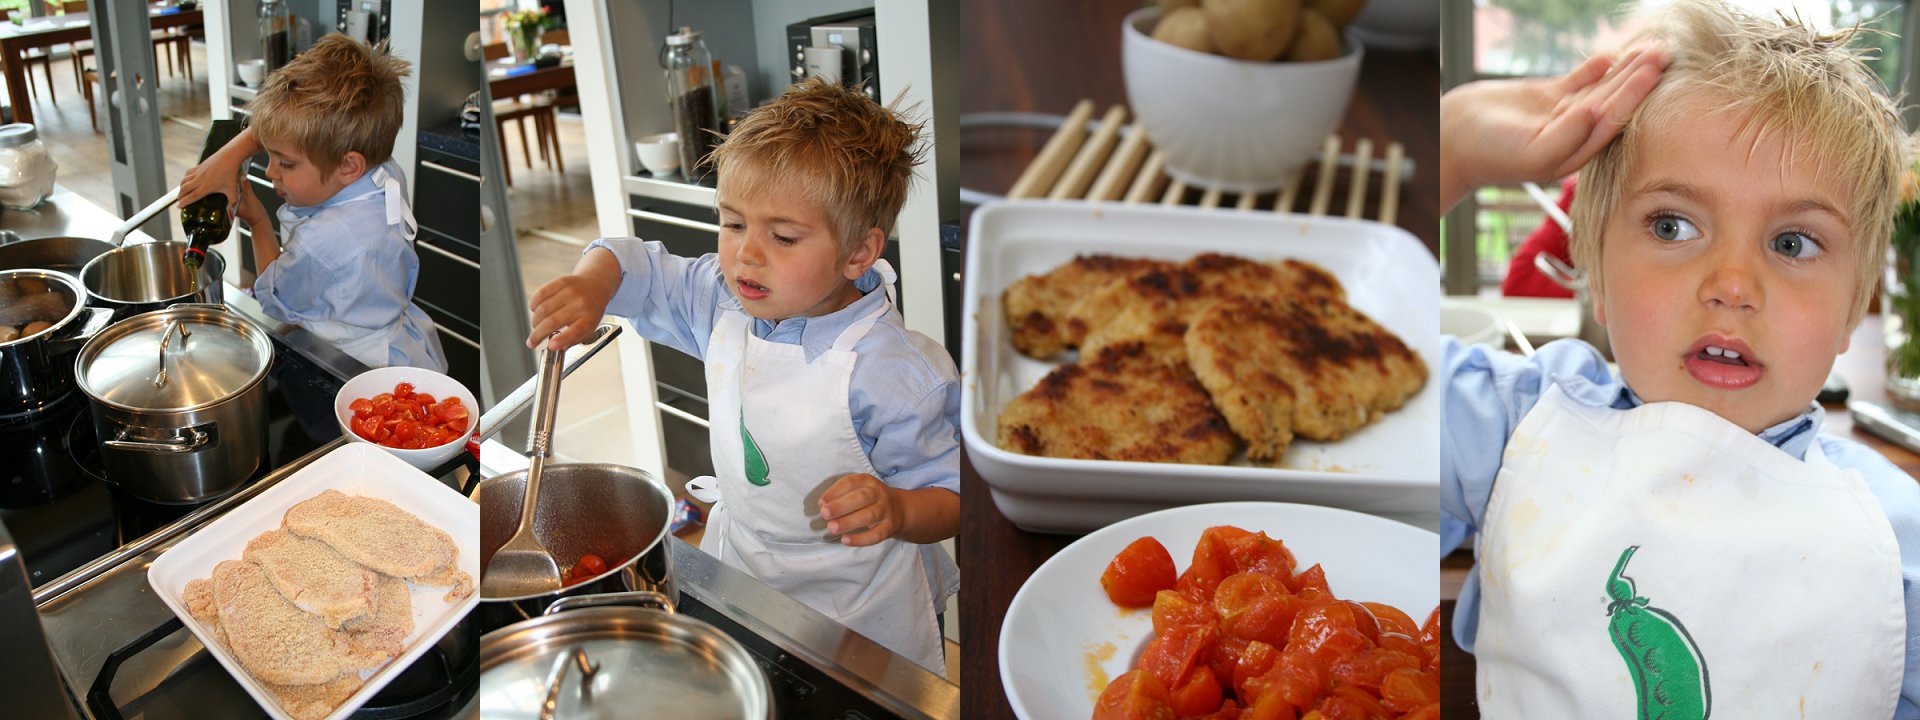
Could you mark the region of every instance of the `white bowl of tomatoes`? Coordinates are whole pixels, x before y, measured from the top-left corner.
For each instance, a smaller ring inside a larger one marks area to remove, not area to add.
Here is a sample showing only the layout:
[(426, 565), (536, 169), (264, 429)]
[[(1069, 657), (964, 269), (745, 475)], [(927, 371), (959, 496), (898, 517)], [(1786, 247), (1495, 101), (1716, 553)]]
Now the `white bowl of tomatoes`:
[(473, 429), (476, 398), (468, 388), (445, 374), (414, 367), (395, 366), (371, 370), (347, 381), (335, 397), (335, 414), (344, 435), (351, 440), (376, 444), (415, 467), (429, 472), (441, 466), (464, 449)]

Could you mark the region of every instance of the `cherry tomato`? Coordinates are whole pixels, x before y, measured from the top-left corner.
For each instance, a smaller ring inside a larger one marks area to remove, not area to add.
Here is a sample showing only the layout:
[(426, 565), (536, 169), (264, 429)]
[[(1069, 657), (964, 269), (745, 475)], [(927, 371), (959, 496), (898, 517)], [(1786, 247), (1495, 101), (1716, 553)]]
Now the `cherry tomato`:
[(1096, 704), (1093, 715), (1093, 720), (1173, 720), (1176, 716), (1171, 706), (1171, 696), (1164, 685), (1143, 671), (1132, 670), (1114, 679), (1102, 693)]
[(1155, 596), (1159, 591), (1173, 588), (1176, 580), (1176, 572), (1171, 556), (1158, 540), (1151, 537), (1142, 537), (1132, 542), (1113, 559), (1101, 577), (1101, 583), (1111, 601), (1123, 607), (1149, 607), (1155, 603)]
[(1392, 606), (1382, 603), (1362, 601), (1360, 604), (1367, 608), (1378, 621), (1380, 633), (1395, 633), (1409, 637), (1413, 637), (1419, 635), (1419, 627), (1407, 614)]
[(1209, 665), (1212, 660), (1212, 652), (1218, 639), (1218, 631), (1212, 626), (1176, 626), (1169, 633), (1157, 636), (1149, 642), (1140, 659), (1138, 667), (1156, 679), (1164, 687), (1178, 687), (1180, 683), (1194, 668)]
[(356, 417), (363, 417), (371, 415), (374, 408), (373, 404), (370, 400), (363, 398), (352, 400), (349, 407)]
[(590, 553), (582, 555), (574, 567), (576, 574), (582, 574), (586, 577), (591, 578), (607, 572), (608, 568), (603, 559), (597, 555)]
[(1223, 699), (1222, 688), (1216, 680), (1213, 671), (1207, 665), (1201, 665), (1194, 668), (1176, 688), (1171, 691), (1171, 705), (1176, 714), (1182, 718), (1207, 714), (1219, 709)]
[(1177, 580), (1175, 589), (1201, 604), (1210, 604), (1216, 587), (1222, 580), (1236, 572), (1237, 568), (1224, 541), (1210, 530), (1202, 535), (1194, 551), (1192, 564)]
[(397, 383), (393, 393), (382, 393), (370, 398), (357, 399), (348, 404), (354, 415), (348, 426), (356, 435), (384, 446), (405, 449), (426, 449), (456, 441), (465, 436), (469, 425), (469, 411), (457, 397), (436, 398), (429, 394), (415, 392), (411, 383)]
[(1211, 625), (1217, 622), (1214, 613), (1209, 607), (1195, 602), (1187, 596), (1171, 590), (1164, 590), (1156, 594), (1152, 613), (1153, 627), (1156, 634), (1165, 634), (1177, 625)]

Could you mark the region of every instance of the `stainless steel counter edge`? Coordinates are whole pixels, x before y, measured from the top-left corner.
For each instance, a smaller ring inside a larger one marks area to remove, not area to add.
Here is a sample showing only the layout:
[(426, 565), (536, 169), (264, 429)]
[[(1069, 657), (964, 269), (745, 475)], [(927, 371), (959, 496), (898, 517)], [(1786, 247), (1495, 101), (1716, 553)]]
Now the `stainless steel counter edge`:
[(691, 595), (723, 615), (873, 701), (907, 718), (959, 718), (960, 712), (959, 687), (810, 608), (679, 539), (670, 537), (675, 577), (683, 593)]

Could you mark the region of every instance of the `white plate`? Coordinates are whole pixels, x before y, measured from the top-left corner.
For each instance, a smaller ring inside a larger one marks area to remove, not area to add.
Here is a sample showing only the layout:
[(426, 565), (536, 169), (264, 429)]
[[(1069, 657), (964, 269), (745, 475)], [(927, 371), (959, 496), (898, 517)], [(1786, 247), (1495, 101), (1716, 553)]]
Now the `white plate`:
[(1135, 517), (1094, 532), (1066, 547), (1038, 568), (1014, 597), (1001, 627), (998, 660), (1003, 688), (1016, 715), (1027, 720), (1048, 720), (1091, 717), (1096, 699), (1109, 681), (1129, 670), (1152, 637), (1151, 610), (1121, 608), (1112, 604), (1101, 587), (1099, 578), (1115, 555), (1139, 537), (1154, 536), (1169, 550), (1179, 571), (1186, 570), (1202, 531), (1214, 525), (1232, 525), (1282, 540), (1296, 558), (1300, 570), (1321, 563), (1331, 589), (1338, 598), (1390, 604), (1422, 623), (1439, 603), (1438, 535), (1386, 519), (1332, 508), (1276, 503), (1243, 502), (1182, 507)]
[[(187, 582), (210, 576), (218, 562), (240, 558), (247, 542), (262, 532), (280, 527), (287, 509), (328, 489), (386, 500), (450, 534), (458, 549), (457, 566), (478, 581), (479, 507), (464, 496), (374, 445), (365, 443), (348, 443), (307, 465), (254, 498), (204, 526), (153, 561), (147, 576), (156, 593), (242, 686), (276, 719), (289, 720), (270, 693), (245, 670), (222, 643), (211, 640), (207, 629), (188, 612), (182, 597)], [(478, 591), (453, 604), (442, 599), (447, 589), (412, 585), (414, 628), (401, 655), (368, 675), (362, 688), (326, 718), (338, 720), (352, 713), (419, 657), (478, 604)]]
[[(1433, 513), (1437, 504), (1440, 412), (1439, 363), (1438, 265), (1431, 253), (1405, 230), (1373, 222), (1251, 212), (1078, 203), (1014, 202), (985, 205), (974, 214), (968, 248), (962, 357), (963, 380), (962, 429), (971, 464), (988, 483), (999, 511), (1021, 528), (1040, 532), (1084, 532), (1145, 511), (1198, 502), (1249, 500), (1301, 502), (1375, 512)], [(1340, 278), (1351, 304), (1403, 339), (1427, 364), (1430, 380), (1405, 406), (1337, 443), (1294, 441), (1278, 467), (1249, 466), (1243, 459), (1221, 466), (1062, 459), (1022, 455), (995, 446), (1000, 409), (1058, 365), (1025, 357), (1012, 347), (999, 299), (1006, 287), (1023, 276), (1047, 272), (1081, 254), (1102, 253), (1183, 261), (1208, 250), (1262, 260), (1293, 258), (1318, 264)]]

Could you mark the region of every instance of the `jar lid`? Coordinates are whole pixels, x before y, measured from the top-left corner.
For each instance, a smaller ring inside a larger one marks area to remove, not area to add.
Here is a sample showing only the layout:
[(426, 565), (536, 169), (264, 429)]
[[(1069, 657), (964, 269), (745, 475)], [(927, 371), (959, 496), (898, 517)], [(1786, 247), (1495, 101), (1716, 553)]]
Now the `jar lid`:
[[(220, 306), (186, 305), (142, 314), (120, 321), (87, 342), (76, 362), (76, 376), (83, 391), (93, 400), (135, 411), (178, 411), (201, 408), (237, 395), (264, 380), (273, 356), (272, 343), (263, 331)], [(164, 366), (164, 381), (159, 377)]]
[[(762, 671), (739, 643), (701, 620), (651, 609), (628, 607), (599, 607), (566, 611), (511, 625), (482, 638), (481, 705), (508, 715), (523, 711), (526, 717), (537, 716), (555, 681), (561, 688), (555, 718), (614, 716), (636, 708), (659, 707), (664, 698), (670, 698), (675, 718), (771, 718), (770, 687)], [(592, 670), (589, 693), (582, 693), (583, 661)]]
[(670, 35), (666, 38), (666, 44), (670, 46), (680, 46), (689, 45), (700, 39), (701, 33), (693, 30), (688, 26), (682, 26), (677, 33)]
[(37, 140), (37, 131), (34, 125), (26, 123), (11, 123), (0, 126), (0, 147), (14, 147), (23, 145)]

